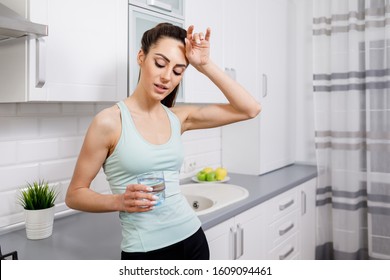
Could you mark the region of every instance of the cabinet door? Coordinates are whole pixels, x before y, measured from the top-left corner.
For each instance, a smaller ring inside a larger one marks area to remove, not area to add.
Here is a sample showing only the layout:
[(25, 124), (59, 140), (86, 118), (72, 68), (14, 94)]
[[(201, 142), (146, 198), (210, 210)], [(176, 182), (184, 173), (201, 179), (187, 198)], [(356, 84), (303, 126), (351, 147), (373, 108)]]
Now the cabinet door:
[(294, 68), (295, 47), (294, 38), (294, 17), (295, 12), (294, 2), (287, 0), (259, 0), (258, 15), (260, 32), (259, 33), (259, 59), (258, 68), (262, 91), (260, 99), (262, 104), (263, 109), (260, 115), (261, 137), (260, 145), (261, 149), (260, 162), (262, 173), (267, 172), (293, 162), (294, 158), (294, 148), (295, 115), (294, 106), (295, 98), (294, 73), (296, 72)]
[[(234, 79), (236, 80), (255, 96), (258, 96), (257, 68), (256, 64), (258, 60), (257, 55), (256, 37), (257, 31), (256, 0), (247, 0), (244, 5), (242, 1), (234, 0), (215, 0), (211, 1), (203, 0), (198, 1), (186, 1), (186, 26), (193, 24), (198, 31), (205, 31), (207, 27), (211, 27), (211, 59), (224, 71)], [(227, 103), (226, 99), (220, 91), (211, 81), (191, 67), (186, 71), (185, 80), (186, 78), (185, 102), (208, 103)]]
[[(53, 101), (114, 101), (127, 97), (127, 1), (119, 0), (112, 1), (108, 0), (86, 0), (82, 1), (72, 0), (49, 0), (47, 4), (47, 23), (49, 27), (49, 36), (38, 41), (30, 41), (30, 58), (39, 51), (46, 52), (46, 66), (45, 72), (46, 76), (42, 78), (46, 88), (46, 98), (42, 98), (41, 92), (31, 91), (30, 99), (45, 99)], [(39, 11), (32, 4), (31, 9), (31, 15), (39, 15)], [(35, 84), (30, 84), (31, 88), (35, 88)], [(40, 70), (39, 66), (33, 68)], [(34, 70), (30, 68), (31, 73)]]
[(244, 5), (242, 1), (236, 0), (225, 0), (222, 8), (224, 21), (223, 28), (223, 69), (235, 79), (255, 97), (259, 101), (259, 80), (257, 72), (257, 63), (261, 63), (258, 58), (257, 45), (257, 36), (259, 31), (257, 21), (257, 0), (246, 0)]
[(235, 244), (234, 235), (235, 228), (234, 225), (234, 219), (232, 218), (217, 225), (205, 231), (206, 238), (207, 238), (210, 251), (210, 260), (228, 260), (233, 258), (234, 251), (233, 245)]
[(300, 187), (301, 203), (301, 209), (300, 213), (301, 221), (300, 238), (301, 254), (300, 258), (306, 260), (315, 260), (315, 234), (316, 218), (315, 199), (317, 179), (316, 178), (302, 184)]
[(206, 236), (209, 243), (210, 253), (211, 259), (265, 259), (266, 254), (266, 250), (264, 220), (264, 212), (262, 205), (258, 205), (212, 228), (205, 231)]
[[(211, 1), (207, 0), (199, 0), (195, 1), (191, 0), (185, 2), (185, 15), (186, 13), (185, 23), (186, 27), (194, 24), (195, 32), (205, 32), (208, 26), (211, 28), (211, 41), (210, 57), (217, 65), (223, 69), (223, 52), (224, 48), (223, 41), (224, 32), (223, 23), (223, 8), (226, 2), (222, 0), (215, 0)], [(184, 76), (185, 84), (184, 83), (185, 91), (184, 102), (191, 103), (211, 103), (226, 102), (225, 98), (218, 88), (206, 77), (191, 66), (189, 66), (186, 71)]]
[[(222, 128), (222, 160), (224, 165), (233, 172), (258, 175), (283, 167), (294, 162), (294, 143), (295, 135), (294, 76), (294, 41), (292, 37), (294, 33), (294, 4), (287, 0), (277, 0), (273, 1), (261, 0), (256, 2), (255, 8), (257, 12), (257, 23), (250, 30), (254, 32), (253, 36), (246, 35), (250, 38), (254, 37), (257, 41), (255, 45), (257, 50), (250, 61), (257, 69), (249, 72), (256, 73), (254, 77), (249, 74), (249, 80), (242, 79), (243, 84), (253, 91), (262, 104), (262, 111), (259, 116), (254, 119), (229, 125)], [(247, 137), (237, 137), (237, 135), (244, 135)], [(251, 46), (250, 39), (246, 43)]]
[(24, 58), (26, 77), (18, 76), (19, 83), (27, 82), (22, 93), (19, 89), (12, 97), (5, 101), (15, 102), (22, 101), (114, 101), (125, 98), (127, 94), (127, 12), (128, 2), (124, 0), (86, 0), (82, 1), (72, 0), (30, 0), (27, 5), (25, 1), (19, 0), (24, 6), (31, 21), (48, 25), (49, 35), (38, 39), (29, 37), (25, 39), (24, 52), (19, 54)]
[(261, 204), (240, 214), (235, 217), (236, 231), (237, 236), (236, 241), (236, 259), (245, 260), (257, 260), (266, 258), (266, 231), (264, 225), (265, 224), (264, 209)]

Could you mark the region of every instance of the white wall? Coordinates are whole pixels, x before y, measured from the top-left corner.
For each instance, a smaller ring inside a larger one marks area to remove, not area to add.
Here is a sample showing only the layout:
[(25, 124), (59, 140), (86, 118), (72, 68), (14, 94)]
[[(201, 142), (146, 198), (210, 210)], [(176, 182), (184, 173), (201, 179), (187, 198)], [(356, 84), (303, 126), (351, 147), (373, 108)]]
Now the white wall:
[[(61, 194), (57, 201), (56, 212), (67, 213), (68, 208), (64, 204), (65, 195), (85, 133), (92, 119), (96, 113), (113, 104), (72, 103), (36, 104), (0, 104), (0, 176), (1, 180), (0, 187), (0, 233), (12, 229), (9, 225), (15, 225), (20, 226), (23, 221), (23, 214), (22, 207), (17, 204), (17, 190), (33, 180), (45, 179), (60, 189)], [(183, 140), (185, 148), (185, 157), (198, 162), (199, 169), (203, 165), (217, 166), (220, 162), (221, 154), (221, 136), (220, 129), (188, 132), (183, 135)], [(107, 192), (108, 188), (104, 173), (100, 172), (91, 187), (100, 192)]]

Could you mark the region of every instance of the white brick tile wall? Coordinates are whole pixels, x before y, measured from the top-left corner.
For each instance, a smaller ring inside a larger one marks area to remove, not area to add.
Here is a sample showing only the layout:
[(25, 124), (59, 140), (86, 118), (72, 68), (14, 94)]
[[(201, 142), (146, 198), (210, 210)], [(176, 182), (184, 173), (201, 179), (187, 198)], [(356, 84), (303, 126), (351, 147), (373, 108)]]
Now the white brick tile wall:
[(20, 163), (32, 162), (34, 161), (39, 162), (47, 160), (51, 160), (55, 159), (59, 157), (59, 138), (53, 138), (51, 139), (42, 139), (35, 140), (19, 141), (17, 147), (17, 162)]
[(10, 165), (5, 167), (0, 167), (0, 175), (1, 181), (0, 188), (0, 192), (15, 189), (26, 184), (27, 181), (39, 179), (39, 163), (33, 163), (22, 165), (15, 163), (14, 165)]
[(30, 106), (32, 105), (27, 103), (26, 104), (22, 103), (18, 105), (18, 114), (26, 116), (27, 115), (34, 117), (38, 116), (42, 116), (46, 115), (50, 116), (54, 116), (61, 112), (61, 104), (52, 104), (48, 107), (47, 104), (34, 104), (34, 106)]
[(81, 148), (83, 142), (84, 136), (77, 136), (73, 137), (69, 137), (65, 138), (63, 137), (59, 138), (59, 158), (77, 157)]
[(43, 137), (50, 137), (69, 136), (73, 136), (77, 135), (78, 127), (78, 118), (76, 117), (46, 117), (41, 119), (40, 124), (40, 136)]
[(0, 104), (0, 116), (16, 116), (17, 112), (17, 104)]
[(3, 166), (4, 166), (17, 162), (17, 143), (15, 142), (7, 141), (9, 142), (6, 141), (2, 142), (1, 141), (0, 150), (0, 167)]
[(39, 124), (38, 119), (29, 117), (20, 117), (18, 116), (14, 117), (10, 117), (0, 117), (0, 141), (5, 140), (33, 139), (38, 137), (39, 133)]
[(75, 158), (71, 158), (69, 159), (61, 159), (53, 161), (47, 161), (40, 163), (40, 167), (39, 178), (44, 178), (50, 182), (56, 182), (60, 181), (65, 180), (72, 177), (73, 171), (76, 163), (76, 159)]
[[(86, 131), (95, 115), (103, 109), (113, 105), (112, 103), (103, 104), (81, 103), (22, 103), (18, 104), (0, 104), (0, 176), (1, 180), (0, 189), (0, 234), (23, 224), (24, 219), (22, 207), (17, 202), (18, 190), (31, 181), (44, 179), (57, 188), (60, 192), (56, 202), (56, 212), (59, 214), (70, 211), (64, 203), (65, 196)], [(218, 166), (221, 161), (221, 129), (209, 129), (186, 132), (182, 137), (185, 150), (185, 157), (196, 159), (199, 168), (206, 166)], [(110, 192), (102, 169), (92, 183), (91, 188), (99, 192), (106, 193)], [(181, 174), (183, 178), (191, 174)]]

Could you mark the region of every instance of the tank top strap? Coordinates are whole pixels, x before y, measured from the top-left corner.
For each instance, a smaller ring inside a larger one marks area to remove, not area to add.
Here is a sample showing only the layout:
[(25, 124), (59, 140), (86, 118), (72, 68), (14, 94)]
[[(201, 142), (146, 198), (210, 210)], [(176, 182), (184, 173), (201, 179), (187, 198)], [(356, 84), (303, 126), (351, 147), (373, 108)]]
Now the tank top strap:
[(179, 119), (169, 108), (164, 105), (162, 105), (165, 110), (166, 111), (168, 116), (170, 120), (172, 131), (172, 135), (177, 136), (177, 134), (180, 138), (181, 134), (181, 123)]
[(126, 105), (123, 101), (121, 101), (117, 103), (117, 105), (119, 108), (121, 112), (122, 134), (123, 133), (127, 133), (128, 131), (128, 125), (131, 125), (133, 129), (134, 128), (135, 128), (132, 118), (128, 109)]

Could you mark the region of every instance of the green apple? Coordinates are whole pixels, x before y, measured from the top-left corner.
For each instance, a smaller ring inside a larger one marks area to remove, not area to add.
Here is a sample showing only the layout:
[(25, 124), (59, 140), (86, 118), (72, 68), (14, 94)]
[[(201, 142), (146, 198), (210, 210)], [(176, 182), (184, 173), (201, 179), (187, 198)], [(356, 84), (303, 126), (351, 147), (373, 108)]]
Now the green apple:
[(197, 179), (200, 181), (206, 181), (206, 173), (202, 171), (199, 171), (197, 174)]
[(216, 173), (213, 171), (206, 174), (206, 181), (216, 181)]

